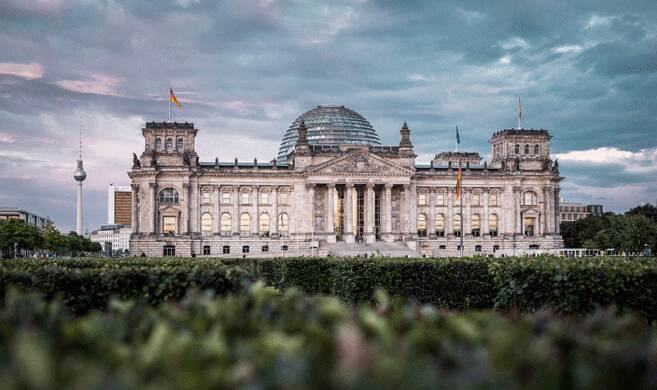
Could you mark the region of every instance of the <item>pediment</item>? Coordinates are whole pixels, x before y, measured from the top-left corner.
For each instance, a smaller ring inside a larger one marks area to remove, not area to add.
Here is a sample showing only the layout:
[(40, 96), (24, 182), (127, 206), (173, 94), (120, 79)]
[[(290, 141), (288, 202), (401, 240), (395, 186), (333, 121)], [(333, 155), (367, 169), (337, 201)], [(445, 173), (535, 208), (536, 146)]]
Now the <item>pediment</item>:
[(309, 169), (308, 176), (334, 176), (338, 175), (347, 176), (399, 176), (408, 177), (414, 174), (413, 170), (396, 164), (366, 151), (359, 150), (337, 158), (327, 161)]

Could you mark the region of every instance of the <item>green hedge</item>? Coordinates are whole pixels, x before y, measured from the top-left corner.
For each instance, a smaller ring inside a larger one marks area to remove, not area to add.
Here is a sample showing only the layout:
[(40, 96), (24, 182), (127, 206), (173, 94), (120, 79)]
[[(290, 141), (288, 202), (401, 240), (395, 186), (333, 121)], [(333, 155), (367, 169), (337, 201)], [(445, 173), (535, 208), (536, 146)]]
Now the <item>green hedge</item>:
[(83, 259), (44, 261), (31, 260), (5, 261), (0, 264), (0, 293), (12, 284), (43, 292), (49, 297), (63, 295), (66, 302), (82, 311), (95, 307), (102, 307), (112, 295), (125, 298), (142, 297), (153, 303), (181, 298), (188, 288), (212, 289), (221, 294), (240, 290), (258, 278), (277, 288), (297, 287), (309, 294), (333, 295), (352, 303), (372, 302), (376, 289), (381, 288), (396, 296), (449, 309), (470, 309), (497, 308), (507, 310), (533, 311), (547, 306), (561, 313), (587, 313), (599, 306), (614, 305), (621, 309), (639, 312), (649, 320), (657, 320), (657, 258), (558, 258), (545, 256), (524, 258), (370, 259), (357, 258), (205, 259), (176, 258), (168, 259), (137, 258), (117, 260)]
[(215, 298), (192, 293), (180, 302), (156, 306), (114, 299), (105, 312), (93, 311), (85, 315), (73, 316), (57, 300), (47, 301), (38, 296), (10, 291), (0, 313), (0, 387), (4, 389), (49, 388), (142, 388), (153, 389), (270, 388), (293, 389), (331, 388), (438, 389), (473, 388), (609, 389), (652, 388), (657, 387), (657, 335), (655, 329), (632, 317), (617, 317), (613, 312), (599, 311), (585, 318), (570, 318), (545, 312), (528, 315), (505, 316), (491, 311), (448, 313), (427, 305), (401, 304), (378, 292), (379, 301), (376, 306), (349, 306), (332, 297), (306, 297), (292, 290), (281, 295), (257, 283), (244, 294)]

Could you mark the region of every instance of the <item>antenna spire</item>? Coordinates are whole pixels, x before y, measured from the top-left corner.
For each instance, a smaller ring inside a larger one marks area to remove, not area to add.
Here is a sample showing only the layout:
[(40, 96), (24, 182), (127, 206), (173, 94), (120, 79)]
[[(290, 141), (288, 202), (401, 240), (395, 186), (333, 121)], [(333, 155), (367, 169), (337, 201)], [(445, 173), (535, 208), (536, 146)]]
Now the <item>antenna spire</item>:
[(79, 129), (79, 160), (82, 160), (82, 119), (80, 114)]

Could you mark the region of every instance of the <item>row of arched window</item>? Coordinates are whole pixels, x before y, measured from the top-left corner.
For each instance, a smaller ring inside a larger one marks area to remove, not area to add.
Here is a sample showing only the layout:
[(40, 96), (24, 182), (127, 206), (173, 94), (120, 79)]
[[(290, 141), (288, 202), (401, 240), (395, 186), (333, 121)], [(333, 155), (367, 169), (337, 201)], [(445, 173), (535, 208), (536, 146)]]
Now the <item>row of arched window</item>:
[[(417, 218), (417, 232), (420, 237), (426, 237), (428, 233), (433, 233), (442, 238), (446, 233), (446, 222), (444, 214), (437, 214), (435, 220), (434, 232), (428, 232), (429, 227), (426, 214), (420, 213)], [(481, 236), (481, 217), (477, 214), (473, 214), (471, 217), (470, 224), (471, 234), (476, 237)], [(490, 214), (488, 220), (488, 228), (490, 236), (498, 236), (499, 217), (495, 214)], [(462, 231), (462, 220), (460, 214), (454, 214), (452, 220), (452, 233), (457, 236), (460, 236)]]
[[(540, 150), (539, 144), (535, 144), (533, 147), (533, 155), (538, 157)], [(524, 148), (524, 155), (526, 156), (530, 155), (530, 145), (525, 143)], [(515, 155), (520, 155), (520, 151), (521, 145), (519, 144), (515, 144), (515, 150), (514, 148)]]
[[(166, 137), (164, 150), (168, 152), (172, 152), (174, 151), (173, 146), (173, 139), (171, 138), (167, 138)], [(183, 151), (184, 143), (183, 138), (177, 138), (175, 148), (176, 151), (181, 152)], [(163, 150), (162, 145), (162, 139), (158, 137), (158, 138), (155, 139), (155, 150), (158, 151)]]
[[(249, 213), (243, 212), (239, 218), (239, 234), (242, 236), (250, 236), (252, 229), (252, 218)], [(230, 235), (233, 233), (232, 228), (232, 214), (225, 212), (220, 215), (220, 225), (219, 227), (221, 235)], [(270, 215), (264, 211), (258, 218), (258, 233), (266, 237), (270, 232)], [(278, 233), (283, 236), (289, 235), (289, 217), (287, 213), (280, 213), (278, 217)], [(202, 214), (201, 219), (201, 232), (205, 235), (212, 235), (212, 214), (207, 212)]]

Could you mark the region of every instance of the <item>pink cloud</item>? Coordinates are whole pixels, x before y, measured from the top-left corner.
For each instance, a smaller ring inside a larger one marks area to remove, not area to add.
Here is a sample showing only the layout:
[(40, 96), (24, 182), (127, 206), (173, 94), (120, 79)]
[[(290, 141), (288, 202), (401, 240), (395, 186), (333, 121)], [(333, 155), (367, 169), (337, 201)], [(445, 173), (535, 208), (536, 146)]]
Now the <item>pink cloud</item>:
[(0, 131), (0, 143), (8, 143), (10, 144), (15, 142), (16, 140), (16, 136), (12, 134)]
[(42, 77), (44, 73), (43, 67), (37, 63), (0, 63), (0, 74), (3, 74), (15, 76), (27, 79), (38, 79)]
[(61, 80), (54, 83), (62, 88), (75, 92), (96, 94), (103, 95), (111, 95), (115, 96), (119, 94), (116, 89), (123, 80), (123, 78), (115, 76), (109, 75), (93, 74), (90, 79), (80, 80)]

